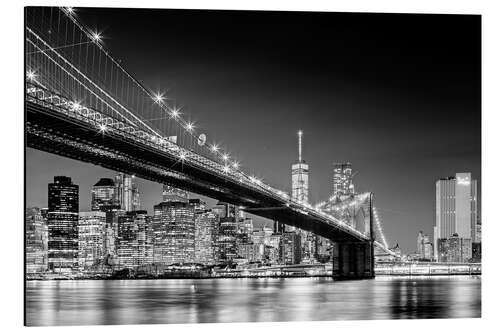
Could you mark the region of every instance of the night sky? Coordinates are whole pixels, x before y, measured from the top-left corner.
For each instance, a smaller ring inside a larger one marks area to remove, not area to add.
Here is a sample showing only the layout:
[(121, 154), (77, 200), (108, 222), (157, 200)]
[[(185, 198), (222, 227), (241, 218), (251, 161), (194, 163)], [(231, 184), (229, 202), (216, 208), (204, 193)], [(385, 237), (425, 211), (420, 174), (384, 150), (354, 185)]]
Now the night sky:
[[(127, 9), (78, 9), (76, 14), (87, 26), (103, 31), (105, 45), (117, 59), (149, 88), (166, 92), (212, 141), (222, 142), (229, 153), (240, 161), (244, 169), (289, 192), (291, 185), (290, 166), (297, 159), (296, 134), (300, 128), (304, 131), (304, 157), (310, 167), (310, 199), (312, 203), (326, 199), (332, 191), (332, 163), (348, 161), (354, 166), (356, 191), (374, 191), (376, 205), (383, 220), (386, 237), (392, 246), (397, 242), (406, 251), (415, 251), (417, 231), (422, 230), (432, 236), (434, 220), (435, 180), (461, 172), (471, 172), (475, 179), (481, 180), (481, 16), (457, 15), (368, 14), (334, 13), (199, 11)], [(47, 206), (47, 185), (55, 175), (68, 175), (80, 186), (80, 209), (89, 209), (90, 187), (101, 177), (115, 175), (112, 171), (27, 148), (26, 181), (27, 205)], [(161, 200), (161, 185), (139, 180), (143, 208), (152, 211), (152, 206)]]

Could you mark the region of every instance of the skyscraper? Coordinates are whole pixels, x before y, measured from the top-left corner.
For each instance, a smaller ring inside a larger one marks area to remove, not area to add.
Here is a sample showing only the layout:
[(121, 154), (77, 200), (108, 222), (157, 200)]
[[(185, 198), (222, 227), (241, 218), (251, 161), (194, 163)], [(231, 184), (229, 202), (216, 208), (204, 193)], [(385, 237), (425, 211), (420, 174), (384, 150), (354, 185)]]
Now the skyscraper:
[(346, 196), (354, 193), (354, 187), (352, 179), (353, 176), (351, 163), (347, 162), (348, 163), (337, 163), (333, 165), (333, 195), (338, 197), (342, 196)]
[(117, 204), (115, 191), (116, 191), (115, 183), (112, 179), (108, 178), (102, 178), (92, 187), (91, 194), (91, 211), (102, 211), (102, 206), (109, 206)]
[(300, 263), (302, 257), (301, 250), (301, 241), (300, 237), (301, 237), (299, 233), (291, 232), (285, 232), (281, 238), (280, 249), (280, 259), (281, 263), (287, 265)]
[(53, 183), (48, 184), (48, 210), (47, 214), (48, 234), (49, 239), (48, 244), (48, 259), (49, 269), (61, 273), (70, 273), (76, 270), (78, 265), (78, 222), (79, 200), (79, 189), (78, 185), (72, 183), (71, 178), (63, 176), (56, 176)]
[[(471, 242), (476, 238), (477, 210), (477, 181), (473, 180), (470, 173), (458, 173), (453, 177), (441, 179), (436, 182), (436, 223), (434, 229), (434, 256), (437, 261), (440, 257), (439, 252), (444, 246), (439, 246), (439, 239), (448, 239), (451, 237), (467, 240)], [(467, 261), (468, 252), (462, 257)]]
[(122, 210), (129, 211), (140, 210), (140, 204), (139, 191), (137, 185), (133, 183), (134, 176), (122, 173), (115, 176), (115, 192), (116, 200), (120, 205)]
[(233, 261), (237, 257), (237, 253), (238, 215), (238, 209), (233, 205), (219, 202), (212, 210), (219, 216), (217, 243), (217, 259), (221, 262), (225, 263)]
[(292, 164), (292, 199), (304, 203), (308, 203), (308, 194), (309, 186), (308, 182), (309, 170), (308, 165), (302, 158), (302, 140), (303, 132), (299, 129), (298, 136), (298, 159), (296, 163)]
[(218, 230), (217, 229), (218, 219), (216, 214), (209, 210), (195, 210), (195, 237), (194, 235), (195, 243), (194, 251), (195, 253), (195, 262), (207, 265), (212, 265), (216, 263), (216, 243)]
[(105, 255), (106, 217), (106, 213), (99, 211), (92, 211), (90, 212), (80, 212), (79, 215), (78, 231), (79, 247), (79, 269), (85, 271), (93, 270), (94, 271), (101, 269), (103, 267)]
[(153, 262), (153, 247), (152, 240), (151, 217), (147, 215), (147, 211), (135, 211), (131, 212), (127, 212), (123, 215), (118, 217), (116, 241), (117, 263), (119, 268), (137, 269), (141, 266), (148, 265)]
[(26, 233), (26, 273), (37, 273), (46, 271), (48, 262), (47, 260), (48, 246), (48, 231), (45, 219), (38, 208), (27, 208), (25, 213)]
[(154, 206), (153, 225), (153, 233), (154, 263), (159, 265), (179, 263), (193, 263), (195, 258), (194, 254), (195, 246), (195, 231), (194, 208), (186, 201), (167, 201)]

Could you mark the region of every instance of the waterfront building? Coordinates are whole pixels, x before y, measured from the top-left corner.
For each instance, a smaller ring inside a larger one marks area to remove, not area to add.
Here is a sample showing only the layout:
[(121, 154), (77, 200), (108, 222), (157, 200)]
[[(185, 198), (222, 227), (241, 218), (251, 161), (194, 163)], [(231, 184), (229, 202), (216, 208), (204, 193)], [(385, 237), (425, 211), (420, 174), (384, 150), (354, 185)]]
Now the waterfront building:
[(48, 184), (48, 209), (47, 214), (48, 236), (48, 261), (49, 269), (55, 272), (62, 273), (71, 273), (77, 270), (78, 264), (78, 222), (79, 200), (79, 185), (73, 184), (70, 177), (60, 176), (56, 176), (53, 183)]
[(318, 262), (323, 263), (329, 262), (331, 258), (332, 245), (331, 241), (326, 238), (316, 235), (315, 238), (315, 258)]
[(48, 265), (48, 230), (46, 220), (43, 216), (39, 208), (34, 207), (32, 208), (27, 208), (25, 214), (26, 246), (26, 273), (37, 273), (46, 272)]
[(300, 234), (295, 232), (285, 232), (281, 238), (280, 249), (280, 262), (285, 265), (296, 264), (300, 263), (302, 257), (301, 250), (301, 245)]
[(166, 265), (184, 263), (191, 263), (195, 262), (195, 228), (194, 207), (187, 201), (167, 201), (154, 206), (153, 225), (154, 263), (157, 265)]
[(433, 245), (431, 241), (429, 236), (420, 231), (417, 236), (417, 250), (418, 258), (422, 260), (429, 260), (433, 259)]
[(354, 190), (353, 177), (352, 167), (351, 163), (347, 162), (345, 163), (335, 163), (333, 166), (333, 195), (338, 197), (347, 196), (354, 194)]
[(217, 257), (220, 263), (225, 263), (230, 262), (237, 257), (237, 250), (238, 220), (239, 214), (236, 206), (220, 202), (215, 206), (213, 208), (214, 212), (219, 216), (218, 234), (217, 241)]
[(481, 251), (482, 251), (481, 247), (481, 242), (475, 242), (477, 243), (472, 243), (472, 262), (479, 263), (481, 262)]
[(91, 194), (91, 211), (102, 211), (102, 207), (107, 206), (111, 206), (117, 204), (116, 199), (116, 192), (115, 194), (116, 188), (113, 179), (107, 178), (102, 178), (92, 187)]
[(461, 263), (470, 262), (472, 258), (472, 244), (470, 238), (462, 238), (456, 233), (448, 238), (442, 238), (438, 239), (438, 251), (439, 255), (438, 260), (440, 262)]
[(79, 249), (79, 269), (82, 271), (91, 271), (102, 270), (106, 252), (105, 246), (106, 228), (106, 213), (99, 211), (92, 211), (90, 212), (80, 212), (79, 215), (78, 229)]
[(439, 239), (449, 239), (452, 235), (457, 234), (460, 239), (468, 240), (469, 243), (476, 239), (476, 232), (478, 215), (477, 206), (477, 181), (473, 179), (470, 173), (458, 173), (453, 177), (441, 179), (436, 182), (436, 223), (434, 229), (434, 256), (437, 261), (441, 257), (447, 257), (444, 254), (440, 255), (439, 250), (443, 246), (439, 246)]
[(206, 208), (206, 203), (198, 199), (189, 199), (189, 204), (194, 210), (194, 262), (206, 265), (214, 265), (216, 262), (216, 243), (218, 231), (217, 229), (218, 221), (218, 216), (213, 212)]
[(124, 268), (136, 270), (142, 266), (150, 265), (153, 261), (153, 255), (151, 217), (147, 215), (147, 211), (134, 211), (128, 212), (121, 216), (118, 216), (117, 223), (116, 245), (117, 259), (117, 268), (122, 269)]

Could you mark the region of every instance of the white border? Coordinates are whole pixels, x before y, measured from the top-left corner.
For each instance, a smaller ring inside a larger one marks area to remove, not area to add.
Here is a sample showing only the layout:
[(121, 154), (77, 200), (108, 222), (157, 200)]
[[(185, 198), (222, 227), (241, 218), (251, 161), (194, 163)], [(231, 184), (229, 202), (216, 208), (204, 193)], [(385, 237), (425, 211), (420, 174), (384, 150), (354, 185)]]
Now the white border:
[[(57, 331), (68, 330), (82, 332), (90, 329), (97, 332), (131, 332), (136, 330), (190, 332), (200, 331), (215, 332), (278, 330), (296, 332), (344, 331), (385, 332), (389, 331), (420, 332), (424, 330), (437, 331), (471, 332), (496, 330), (495, 320), (498, 315), (499, 283), (500, 273), (498, 266), (500, 252), (496, 245), (500, 236), (496, 191), (500, 188), (498, 173), (500, 169), (499, 157), (500, 107), (498, 100), (500, 86), (498, 80), (500, 76), (500, 13), (498, 1), (423, 0), (405, 1), (399, 0), (301, 1), (258, 0), (237, 2), (216, 0), (204, 1), (155, 1), (151, 0), (93, 1), (40, 1), (4, 1), (0, 11), (2, 16), (1, 77), (2, 107), (1, 111), (2, 173), (0, 199), (2, 212), (0, 240), (1, 248), (1, 294), (0, 325), (5, 332), (29, 329), (33, 331)], [(309, 322), (228, 324), (117, 326), (22, 328), (23, 308), (23, 198), (23, 90), (23, 7), (27, 5), (54, 5), (161, 8), (190, 8), (335, 11), (372, 12), (450, 13), (459, 14), (481, 14), (483, 22), (483, 121), (482, 197), (483, 247), (483, 319), (469, 320), (416, 320)]]

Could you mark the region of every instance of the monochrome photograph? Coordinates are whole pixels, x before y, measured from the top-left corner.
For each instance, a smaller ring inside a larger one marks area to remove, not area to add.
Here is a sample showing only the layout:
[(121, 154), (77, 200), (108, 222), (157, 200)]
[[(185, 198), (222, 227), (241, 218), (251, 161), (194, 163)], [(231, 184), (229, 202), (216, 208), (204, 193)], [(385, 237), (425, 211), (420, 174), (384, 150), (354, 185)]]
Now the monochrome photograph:
[(491, 223), (482, 214), (482, 84), (482, 15), (468, 14), (315, 11), (25, 6), (24, 15), (24, 119), (24, 326), (51, 326), (228, 323), (319, 321), (482, 318), (482, 225)]

